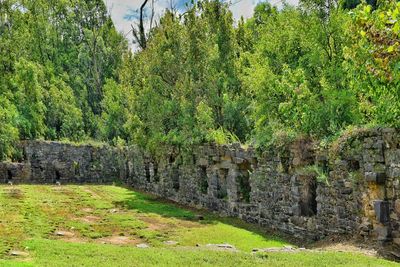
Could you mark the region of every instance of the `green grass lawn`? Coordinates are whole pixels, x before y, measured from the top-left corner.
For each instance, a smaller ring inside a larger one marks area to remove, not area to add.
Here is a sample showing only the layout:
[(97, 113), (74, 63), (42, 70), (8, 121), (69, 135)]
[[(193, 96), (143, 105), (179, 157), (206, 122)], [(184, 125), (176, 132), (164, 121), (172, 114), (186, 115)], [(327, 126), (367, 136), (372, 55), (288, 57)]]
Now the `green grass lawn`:
[[(388, 261), (358, 254), (333, 252), (263, 253), (252, 254), (251, 249), (256, 248), (281, 247), (290, 244), (279, 238), (264, 234), (259, 228), (231, 218), (220, 218), (212, 214), (184, 209), (172, 204), (158, 200), (154, 197), (115, 186), (42, 186), (22, 185), (20, 186), (0, 186), (0, 266), (219, 266), (391, 266), (396, 264)], [(220, 244), (227, 243), (235, 246), (238, 251), (221, 251), (207, 247), (206, 244)], [(24, 255), (14, 256), (10, 255), (11, 251), (23, 252)], [(147, 244), (149, 248), (137, 248), (137, 244)], [(203, 214), (204, 220), (196, 220), (198, 213)], [(174, 241), (178, 244), (171, 244), (165, 241)]]

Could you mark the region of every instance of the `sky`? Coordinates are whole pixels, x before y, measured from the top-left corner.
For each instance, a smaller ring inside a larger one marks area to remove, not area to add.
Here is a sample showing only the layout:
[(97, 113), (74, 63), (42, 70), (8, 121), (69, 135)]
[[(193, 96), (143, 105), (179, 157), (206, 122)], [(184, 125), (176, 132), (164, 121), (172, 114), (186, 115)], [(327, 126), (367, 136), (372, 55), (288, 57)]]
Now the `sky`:
[[(104, 0), (107, 6), (117, 30), (125, 34), (130, 41), (132, 36), (130, 33), (131, 27), (132, 22), (133, 24), (134, 17), (133, 15), (135, 10), (139, 9), (141, 4), (142, 4), (143, 0)], [(232, 4), (230, 7), (231, 10), (235, 19), (239, 19), (242, 15), (245, 19), (246, 18), (250, 17), (256, 4), (262, 0), (230, 0)], [(163, 10), (170, 6), (170, 2), (172, 1), (177, 9), (184, 10), (186, 2), (190, 2), (190, 0), (155, 0), (155, 14), (161, 14)], [(280, 5), (282, 0), (268, 0), (274, 5)], [(299, 0), (286, 0), (287, 3), (296, 5)]]

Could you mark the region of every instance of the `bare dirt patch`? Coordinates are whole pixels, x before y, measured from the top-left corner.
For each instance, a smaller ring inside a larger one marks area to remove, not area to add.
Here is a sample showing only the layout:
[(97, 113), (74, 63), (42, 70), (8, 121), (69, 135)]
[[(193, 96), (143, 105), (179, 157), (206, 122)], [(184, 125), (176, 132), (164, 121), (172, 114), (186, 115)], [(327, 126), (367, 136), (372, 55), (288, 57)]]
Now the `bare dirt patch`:
[(95, 240), (96, 243), (106, 244), (121, 245), (134, 245), (140, 243), (140, 240), (137, 240), (132, 238), (128, 236), (111, 236), (107, 237), (101, 238)]
[(139, 219), (147, 224), (147, 229), (150, 230), (156, 231), (159, 230), (163, 230), (167, 229), (171, 227), (171, 225), (165, 223), (161, 223), (160, 220), (154, 217), (141, 216), (137, 218)]
[(162, 222), (159, 218), (148, 216), (139, 216), (138, 219), (146, 223), (147, 225), (147, 229), (150, 230), (155, 230), (153, 231), (161, 230), (174, 229), (178, 227), (185, 228), (193, 228), (202, 227), (203, 225), (197, 222), (192, 221), (180, 220), (175, 220), (166, 222), (164, 221)]
[(86, 188), (84, 188), (84, 190), (85, 192), (90, 194), (93, 198), (99, 199), (100, 197), (101, 196), (97, 194), (97, 193), (90, 189)]
[(82, 208), (82, 211), (86, 213), (92, 213), (94, 210), (92, 208), (86, 207), (88, 208)]
[(20, 189), (16, 188), (6, 188), (8, 189), (4, 189), (3, 194), (4, 192), (4, 195), (10, 198), (21, 199), (25, 196), (24, 195), (22, 191)]
[(63, 186), (53, 186), (52, 189), (54, 192), (64, 194), (62, 195), (72, 196), (76, 194), (71, 190)]
[(74, 232), (69, 231), (59, 230), (60, 231), (55, 231), (54, 234), (57, 238), (58, 239), (66, 242), (75, 243), (85, 243), (89, 241), (86, 238), (82, 237), (78, 234)]
[(100, 221), (101, 219), (100, 217), (91, 215), (90, 215), (83, 217), (74, 219), (77, 220), (81, 222), (88, 223), (96, 223)]

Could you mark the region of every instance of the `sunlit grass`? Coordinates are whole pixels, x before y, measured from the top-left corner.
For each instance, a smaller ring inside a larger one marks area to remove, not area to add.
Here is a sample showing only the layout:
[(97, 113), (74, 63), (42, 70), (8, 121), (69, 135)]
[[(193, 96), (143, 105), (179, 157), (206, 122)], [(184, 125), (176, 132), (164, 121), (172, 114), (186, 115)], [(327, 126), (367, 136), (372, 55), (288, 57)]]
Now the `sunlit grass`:
[[(145, 194), (114, 186), (82, 186), (72, 185), (66, 186), (22, 185), (20, 186), (0, 186), (0, 266), (237, 266), (300, 266), (344, 265), (349, 266), (385, 266), (393, 263), (361, 255), (332, 252), (317, 253), (313, 252), (289, 253), (250, 254), (251, 250), (255, 248), (280, 247), (290, 244), (281, 239), (265, 234), (260, 228), (232, 218), (222, 218), (204, 211), (188, 210)], [(209, 250), (206, 245), (227, 243), (236, 247), (238, 252)], [(22, 251), (28, 255), (14, 257), (9, 255), (10, 250)], [(106, 242), (123, 236), (128, 243), (121, 243)], [(135, 246), (140, 243), (148, 244), (150, 248), (142, 249)], [(67, 232), (69, 236), (59, 236), (55, 234), (60, 231)], [(177, 241), (176, 245), (167, 245), (164, 241)], [(204, 220), (196, 219), (200, 213)]]

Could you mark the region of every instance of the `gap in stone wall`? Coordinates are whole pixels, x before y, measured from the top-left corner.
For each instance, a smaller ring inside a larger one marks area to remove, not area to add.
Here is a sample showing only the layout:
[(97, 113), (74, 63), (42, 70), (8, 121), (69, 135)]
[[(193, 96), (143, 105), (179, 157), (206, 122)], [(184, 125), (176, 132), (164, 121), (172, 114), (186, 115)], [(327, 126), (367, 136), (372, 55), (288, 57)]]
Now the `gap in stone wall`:
[(218, 175), (217, 192), (217, 198), (220, 199), (226, 199), (228, 195), (227, 192), (227, 177), (229, 170), (230, 169), (220, 168), (218, 171)]
[(179, 168), (175, 167), (173, 167), (172, 172), (171, 178), (172, 180), (172, 186), (175, 191), (179, 191), (180, 187), (180, 180), (179, 182), (180, 177)]
[(75, 176), (79, 176), (80, 174), (80, 166), (79, 162), (75, 162), (74, 160), (74, 172)]
[(169, 164), (173, 164), (175, 162), (175, 158), (173, 154), (169, 154), (168, 160), (169, 162)]
[(302, 189), (300, 201), (300, 208), (301, 216), (311, 217), (317, 214), (317, 203), (316, 199), (317, 195), (316, 191), (317, 187), (316, 178), (313, 176), (304, 176), (303, 179), (304, 183), (302, 187)]
[(200, 192), (203, 194), (207, 194), (208, 192), (209, 183), (208, 185), (207, 167), (205, 166), (200, 166), (198, 168), (199, 184)]
[(154, 182), (158, 183), (160, 180), (159, 174), (158, 171), (158, 164), (155, 160), (153, 163), (153, 178)]
[(61, 181), (61, 175), (59, 170), (55, 170), (55, 178), (54, 183), (60, 183)]
[(150, 168), (148, 161), (147, 163), (146, 161), (144, 165), (145, 171), (145, 177), (147, 182), (150, 182), (151, 181)]
[(250, 178), (250, 174), (253, 170), (252, 171), (251, 164), (247, 161), (242, 162), (244, 163), (238, 164), (239, 168), (239, 176), (237, 177), (238, 181), (238, 200), (241, 202), (249, 203), (250, 201), (251, 188), (249, 178)]
[(7, 170), (7, 181), (5, 182), (10, 183), (12, 183), (13, 177), (12, 171), (11, 170)]
[(349, 161), (349, 170), (350, 172), (354, 172), (360, 170), (360, 162), (357, 160), (353, 159)]

